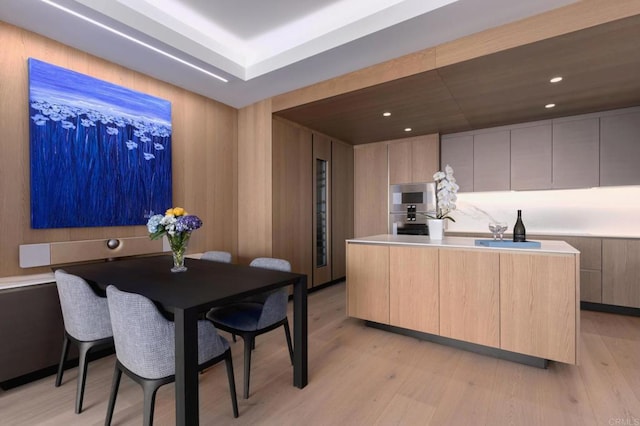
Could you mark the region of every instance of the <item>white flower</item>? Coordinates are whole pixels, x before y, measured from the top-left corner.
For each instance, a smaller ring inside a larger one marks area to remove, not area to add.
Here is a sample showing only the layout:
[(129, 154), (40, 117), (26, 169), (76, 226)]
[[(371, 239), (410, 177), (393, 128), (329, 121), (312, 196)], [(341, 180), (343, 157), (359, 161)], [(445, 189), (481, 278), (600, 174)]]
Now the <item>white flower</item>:
[(456, 209), (457, 194), (456, 194), (459, 188), (453, 175), (453, 169), (450, 165), (446, 165), (444, 171), (439, 171), (434, 174), (433, 177), (436, 183), (436, 219), (447, 219), (455, 221), (449, 214), (452, 211)]
[(433, 176), (433, 179), (437, 182), (445, 178), (445, 174), (441, 171), (437, 171)]

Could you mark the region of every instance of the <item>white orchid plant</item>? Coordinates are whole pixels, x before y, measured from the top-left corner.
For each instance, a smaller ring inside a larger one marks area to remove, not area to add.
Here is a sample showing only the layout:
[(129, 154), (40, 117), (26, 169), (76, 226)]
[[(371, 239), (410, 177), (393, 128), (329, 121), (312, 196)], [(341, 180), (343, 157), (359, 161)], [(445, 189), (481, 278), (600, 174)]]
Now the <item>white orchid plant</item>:
[(436, 184), (436, 211), (435, 216), (428, 216), (429, 218), (455, 221), (455, 219), (449, 214), (456, 209), (457, 193), (460, 187), (456, 184), (456, 180), (453, 174), (453, 169), (448, 163), (443, 171), (439, 171), (434, 174), (433, 178)]

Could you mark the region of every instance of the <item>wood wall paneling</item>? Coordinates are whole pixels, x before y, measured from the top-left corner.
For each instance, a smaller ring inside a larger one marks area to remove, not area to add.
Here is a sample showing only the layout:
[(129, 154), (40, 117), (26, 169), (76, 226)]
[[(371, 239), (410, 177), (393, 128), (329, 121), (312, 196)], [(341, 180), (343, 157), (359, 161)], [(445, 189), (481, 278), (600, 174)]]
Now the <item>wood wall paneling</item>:
[(237, 211), (235, 199), (236, 188), (233, 177), (237, 162), (234, 151), (237, 139), (237, 110), (230, 107), (93, 56), (0, 21), (0, 36), (3, 41), (3, 51), (0, 57), (0, 132), (3, 136), (3, 155), (0, 159), (0, 213), (14, 219), (0, 223), (0, 232), (3, 236), (3, 243), (0, 247), (0, 277), (42, 273), (50, 271), (47, 267), (23, 269), (19, 268), (18, 245), (27, 244), (147, 236), (146, 226), (80, 228), (36, 230), (30, 228), (29, 174), (28, 87), (27, 58), (31, 57), (168, 100), (172, 103), (172, 137), (173, 189), (174, 203), (179, 203), (203, 220), (204, 226), (195, 233), (189, 247), (190, 253), (218, 248), (234, 251), (236, 236), (235, 219)]
[(464, 62), (468, 60), (554, 37), (631, 16), (640, 14), (640, 5), (634, 0), (617, 1), (613, 6), (609, 0), (585, 0), (538, 15), (495, 28), (490, 29), (395, 59), (280, 95), (273, 98), (274, 111), (280, 111), (329, 97), (334, 96), (441, 67)]
[(271, 100), (264, 100), (241, 109), (238, 113), (238, 254), (240, 263), (249, 263), (254, 257), (271, 257), (272, 253), (272, 125)]
[(427, 49), (397, 58), (340, 76), (336, 78), (318, 83), (273, 97), (273, 108), (276, 112), (329, 97), (379, 84), (385, 82), (405, 77), (428, 70), (434, 69), (435, 63), (435, 49)]
[(500, 253), (500, 304), (501, 308), (500, 333), (501, 348), (507, 350), (558, 361), (575, 364), (577, 360), (576, 324), (579, 290), (574, 286), (566, 284), (578, 281), (575, 256), (564, 256)]
[(606, 0), (584, 0), (537, 15), (508, 24), (477, 33), (437, 46), (436, 51), (436, 67), (441, 67), (483, 56), (565, 34), (630, 16), (640, 14), (640, 4), (636, 1), (621, 1), (614, 4)]
[(353, 237), (354, 233), (354, 153), (353, 146), (332, 139), (332, 263), (332, 279), (335, 280), (346, 276), (346, 261), (345, 240)]
[(500, 253), (440, 249), (439, 270), (440, 335), (456, 339), (492, 347), (500, 347)]
[(354, 153), (354, 237), (360, 237), (388, 233), (388, 183), (387, 160), (387, 145), (382, 143), (355, 146)]
[(439, 292), (438, 279), (438, 250), (421, 247), (405, 247), (391, 246), (389, 250), (389, 288), (390, 298), (389, 317), (390, 325), (433, 334), (439, 334), (439, 303), (438, 296)]
[(311, 131), (295, 124), (279, 120), (273, 120), (273, 257), (287, 259), (291, 264), (293, 271), (308, 275), (308, 287), (312, 286), (313, 282), (312, 239), (312, 217), (313, 213), (312, 204), (312, 138)]

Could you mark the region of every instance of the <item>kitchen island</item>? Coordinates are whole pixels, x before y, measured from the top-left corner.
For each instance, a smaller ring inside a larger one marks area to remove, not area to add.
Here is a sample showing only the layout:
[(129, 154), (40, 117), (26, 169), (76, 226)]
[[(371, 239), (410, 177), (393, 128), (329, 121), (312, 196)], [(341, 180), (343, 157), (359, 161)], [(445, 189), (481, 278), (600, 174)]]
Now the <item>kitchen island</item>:
[(426, 236), (384, 234), (347, 240), (347, 316), (366, 320), (369, 325), (534, 365), (545, 366), (548, 360), (572, 364), (578, 364), (580, 252), (563, 241), (542, 241), (539, 248), (502, 248), (477, 246), (475, 238), (449, 237), (435, 241)]

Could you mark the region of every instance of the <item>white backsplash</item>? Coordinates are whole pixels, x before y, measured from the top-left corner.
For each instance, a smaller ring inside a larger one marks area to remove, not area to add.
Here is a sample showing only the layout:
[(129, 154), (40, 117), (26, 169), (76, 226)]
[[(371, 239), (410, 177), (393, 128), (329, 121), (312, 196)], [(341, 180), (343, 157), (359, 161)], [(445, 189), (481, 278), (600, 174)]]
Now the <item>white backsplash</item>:
[(514, 191), (463, 193), (458, 194), (457, 210), (452, 215), (457, 222), (447, 221), (447, 230), (459, 232), (481, 232), (489, 234), (488, 223), (493, 220), (506, 222), (509, 226), (507, 233), (511, 234), (516, 218), (518, 209), (522, 210), (522, 218), (528, 234), (544, 234), (585, 235), (640, 238), (640, 186), (621, 186), (570, 190)]

